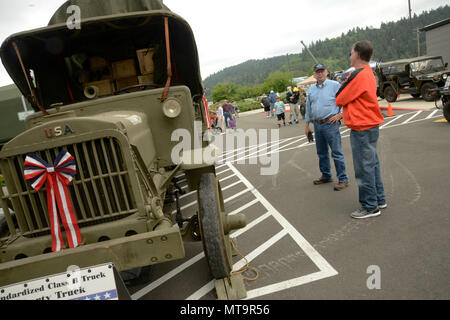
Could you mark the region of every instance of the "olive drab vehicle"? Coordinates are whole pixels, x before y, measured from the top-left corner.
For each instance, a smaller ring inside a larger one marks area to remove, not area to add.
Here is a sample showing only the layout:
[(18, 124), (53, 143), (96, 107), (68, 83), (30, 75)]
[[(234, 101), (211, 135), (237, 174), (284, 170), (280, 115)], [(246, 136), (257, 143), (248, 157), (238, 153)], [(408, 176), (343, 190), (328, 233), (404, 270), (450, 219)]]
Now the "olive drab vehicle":
[[(172, 12), (160, 0), (132, 0), (110, 1), (70, 0), (61, 6), (46, 27), (13, 35), (5, 40), (1, 48), (1, 59), (6, 69), (24, 96), (29, 100), (36, 112), (26, 119), (27, 130), (7, 143), (0, 152), (0, 164), (6, 185), (0, 191), (1, 207), (4, 215), (0, 221), (0, 286), (63, 272), (72, 264), (81, 268), (111, 262), (121, 271), (172, 261), (185, 257), (184, 241), (201, 241), (212, 276), (216, 279), (228, 278), (232, 268), (230, 231), (245, 226), (245, 215), (228, 216), (225, 211), (221, 188), (215, 173), (215, 167), (208, 161), (192, 162), (194, 152), (207, 148), (209, 142), (201, 141), (194, 149), (196, 137), (207, 130), (197, 49), (193, 33), (185, 20)], [(66, 195), (56, 195), (59, 215), (59, 196), (71, 204), (81, 239), (78, 245), (71, 245), (67, 228), (53, 227), (58, 217), (49, 216), (49, 209), (55, 212), (56, 204), (49, 208), (47, 190), (53, 195), (64, 188), (56, 189), (64, 179), (48, 181), (37, 191), (31, 183), (36, 176), (27, 176), (30, 158), (46, 163), (40, 174), (51, 179), (51, 173), (64, 167), (66, 158), (71, 156), (76, 165), (76, 175), (68, 182)], [(184, 217), (177, 202), (182, 190), (177, 183), (186, 178), (190, 191), (197, 190), (197, 215)], [(180, 142), (170, 139), (176, 129), (187, 130), (191, 135), (191, 150), (183, 150), (179, 162), (172, 159), (172, 150)], [(73, 5), (80, 7), (81, 23), (69, 28), (69, 9)], [(60, 252), (54, 248), (54, 231), (61, 231), (63, 244)], [(62, 159), (60, 153), (67, 152)]]
[(436, 100), (435, 99), (435, 104), (437, 109), (442, 109), (445, 118), (450, 124), (450, 77), (448, 77), (444, 86), (439, 88), (433, 89), (431, 90)]
[(435, 97), (432, 95), (430, 90), (443, 86), (448, 76), (450, 76), (450, 69), (448, 69), (448, 63), (445, 64), (441, 56), (422, 56), (409, 59), (404, 59), (388, 62), (378, 64), (376, 68), (376, 73), (378, 77), (378, 95), (390, 102), (395, 102), (399, 94), (405, 93), (409, 93), (415, 98), (421, 97), (426, 101), (434, 101)]

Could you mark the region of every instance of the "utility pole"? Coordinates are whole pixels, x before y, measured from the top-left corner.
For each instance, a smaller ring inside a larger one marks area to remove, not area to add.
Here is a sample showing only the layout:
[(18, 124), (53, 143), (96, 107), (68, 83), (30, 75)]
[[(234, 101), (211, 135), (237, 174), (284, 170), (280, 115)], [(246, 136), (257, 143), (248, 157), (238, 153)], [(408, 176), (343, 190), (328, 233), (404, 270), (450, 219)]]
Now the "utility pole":
[(291, 72), (290, 62), (289, 58), (289, 54), (286, 54), (288, 65), (288, 72)]
[(410, 0), (408, 0), (409, 15), (409, 17), (410, 25), (412, 23), (411, 10), (411, 4)]
[(420, 56), (421, 55), (420, 50), (420, 32), (418, 27), (417, 29), (417, 46), (418, 56)]
[[(412, 15), (411, 4), (411, 0), (408, 0), (408, 4), (409, 22), (412, 33), (412, 36), (415, 32), (414, 27), (412, 23)], [(417, 28), (417, 34), (416, 32), (417, 40), (418, 49), (417, 52), (417, 56), (420, 56), (420, 44), (419, 31)]]
[(302, 44), (313, 59), (317, 65), (319, 63), (318, 61), (307, 47), (301, 39), (301, 44)]

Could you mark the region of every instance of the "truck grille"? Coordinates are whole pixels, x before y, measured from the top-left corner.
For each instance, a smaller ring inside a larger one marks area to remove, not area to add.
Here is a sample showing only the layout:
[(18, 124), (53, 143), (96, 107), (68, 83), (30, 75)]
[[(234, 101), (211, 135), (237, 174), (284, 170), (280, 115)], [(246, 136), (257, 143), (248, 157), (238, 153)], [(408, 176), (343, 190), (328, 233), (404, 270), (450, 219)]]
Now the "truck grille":
[[(136, 205), (134, 198), (130, 192), (130, 181), (129, 176), (119, 142), (114, 138), (102, 138), (93, 140), (35, 152), (38, 156), (52, 165), (61, 148), (67, 150), (75, 159), (77, 167), (77, 173), (73, 181), (68, 187), (74, 210), (76, 214), (80, 228), (91, 225), (117, 220), (137, 212)], [(0, 159), (0, 166), (5, 177), (7, 192), (0, 190), (3, 211), (9, 224), (9, 230), (12, 235), (17, 233), (16, 228), (12, 226), (11, 212), (7, 205), (11, 206), (17, 221), (17, 227), (20, 233), (25, 236), (39, 236), (50, 233), (46, 191), (46, 187), (42, 188), (39, 192), (35, 191), (24, 177), (24, 163), (26, 154)]]

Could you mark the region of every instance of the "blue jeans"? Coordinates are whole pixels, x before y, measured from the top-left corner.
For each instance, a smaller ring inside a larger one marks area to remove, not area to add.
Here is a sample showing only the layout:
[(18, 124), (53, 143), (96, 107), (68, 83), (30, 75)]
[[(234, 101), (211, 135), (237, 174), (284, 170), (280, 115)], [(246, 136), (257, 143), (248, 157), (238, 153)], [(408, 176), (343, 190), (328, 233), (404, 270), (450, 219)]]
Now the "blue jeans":
[(274, 103), (270, 103), (271, 117), (274, 117), (274, 109), (275, 111)]
[(230, 112), (225, 112), (224, 114), (225, 122), (227, 129), (229, 126), (228, 121), (231, 120), (232, 120), (232, 116)]
[(363, 208), (370, 210), (376, 209), (380, 205), (386, 204), (386, 199), (382, 180), (380, 172), (380, 164), (376, 149), (379, 136), (379, 127), (377, 127), (362, 131), (351, 131), (350, 137), (353, 157), (355, 176), (359, 189), (359, 201)]
[(331, 147), (331, 153), (335, 166), (337, 175), (339, 182), (348, 182), (349, 180), (346, 170), (345, 158), (342, 149), (341, 137), (339, 129), (340, 127), (340, 123), (332, 124), (327, 122), (321, 123), (314, 121), (314, 129), (317, 154), (319, 158), (319, 166), (323, 179), (330, 179), (332, 176), (329, 149)]

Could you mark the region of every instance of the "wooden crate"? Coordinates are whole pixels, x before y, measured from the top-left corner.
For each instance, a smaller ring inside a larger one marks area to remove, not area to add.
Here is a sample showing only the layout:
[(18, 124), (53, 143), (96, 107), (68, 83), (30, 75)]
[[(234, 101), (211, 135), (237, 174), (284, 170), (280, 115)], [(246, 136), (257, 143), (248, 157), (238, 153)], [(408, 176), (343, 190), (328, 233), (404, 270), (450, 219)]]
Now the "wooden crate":
[(90, 71), (96, 72), (94, 71), (102, 71), (105, 69), (109, 68), (109, 64), (107, 60), (102, 57), (96, 56), (89, 58), (89, 61)]
[(128, 60), (123, 60), (114, 62), (112, 63), (113, 77), (115, 80), (120, 79), (129, 78), (137, 75), (137, 73), (134, 59), (126, 59)]
[(119, 90), (130, 86), (139, 84), (138, 81), (138, 77), (136, 76), (132, 76), (134, 77), (131, 77), (119, 79), (116, 80), (116, 89)]
[(102, 81), (89, 82), (84, 84), (84, 89), (87, 87), (92, 86), (96, 86), (99, 90), (99, 95), (98, 93), (99, 98), (101, 96), (112, 95), (114, 91), (113, 82), (110, 80), (100, 80)]
[(139, 85), (140, 84), (144, 84), (148, 83), (152, 84), (154, 83), (154, 79), (153, 72), (152, 74), (148, 74), (140, 76), (138, 76)]
[(145, 49), (137, 50), (136, 52), (139, 63), (140, 71), (142, 75), (152, 74), (154, 71), (154, 66), (153, 59), (154, 49), (152, 48), (149, 48)]

